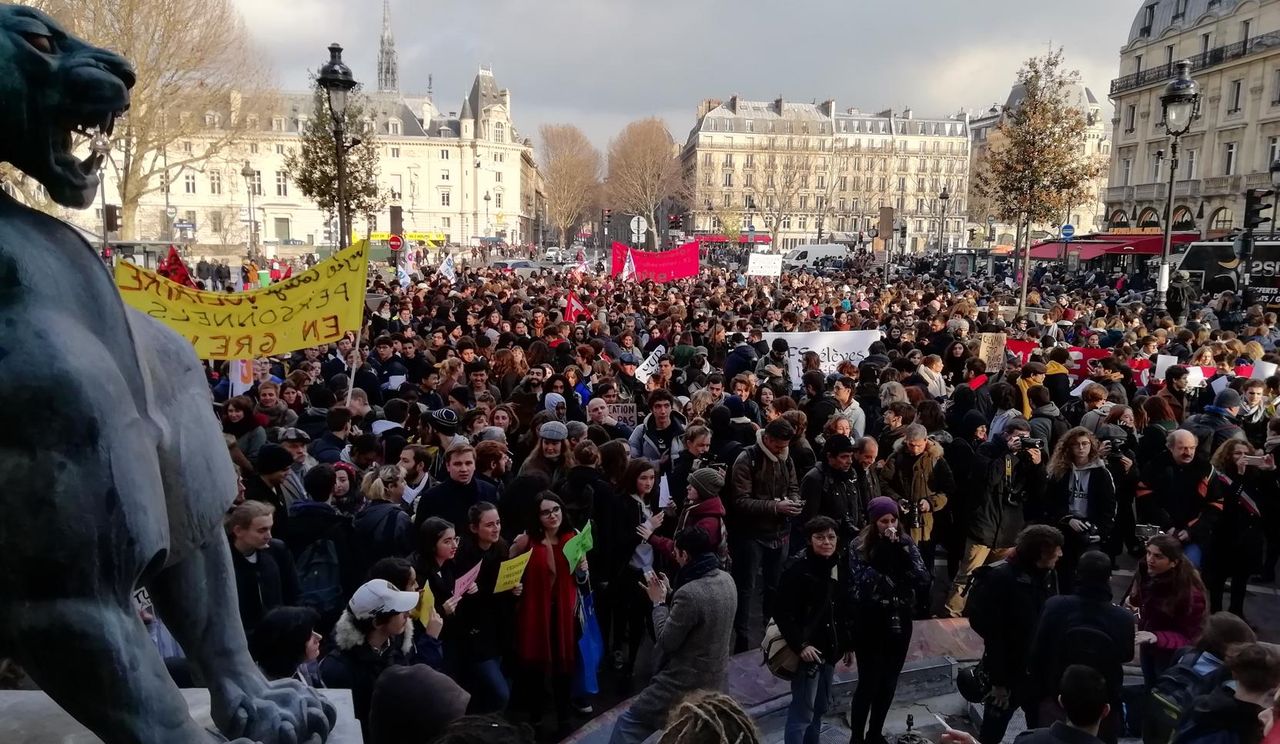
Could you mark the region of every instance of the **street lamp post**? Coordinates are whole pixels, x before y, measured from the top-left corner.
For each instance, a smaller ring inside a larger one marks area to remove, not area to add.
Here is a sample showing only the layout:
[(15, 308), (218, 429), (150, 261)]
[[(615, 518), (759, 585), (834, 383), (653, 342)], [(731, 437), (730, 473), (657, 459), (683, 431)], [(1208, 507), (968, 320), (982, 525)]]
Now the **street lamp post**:
[(1190, 76), (1191, 63), (1185, 59), (1176, 64), (1176, 77), (1168, 83), (1160, 100), (1167, 134), (1171, 137), (1168, 184), (1162, 255), (1158, 278), (1156, 302), (1153, 309), (1157, 316), (1167, 311), (1166, 299), (1170, 276), (1169, 256), (1171, 252), (1174, 188), (1178, 163), (1178, 141), (1189, 129), (1194, 120), (1199, 117), (1200, 94), (1197, 83)]
[(337, 191), (337, 208), (339, 223), (339, 249), (345, 249), (348, 245), (350, 230), (349, 218), (346, 202), (346, 168), (345, 157), (347, 149), (344, 128), (349, 93), (356, 85), (352, 72), (342, 59), (342, 46), (334, 42), (328, 48), (331, 57), (326, 64), (322, 66), (317, 77), (318, 84), (326, 91), (333, 127), (336, 161)]
[(486, 225), (486, 237), (490, 236), (492, 232), (492, 225), (489, 218), (489, 206), (492, 198), (490, 192), (486, 191), (484, 199), (486, 207), (485, 211)]
[[(1273, 215), (1280, 214), (1280, 182), (1280, 156), (1270, 164), (1270, 173), (1271, 181), (1275, 195), (1273, 202)], [(1280, 218), (1272, 218), (1270, 235), (1274, 238), (1276, 227), (1276, 220)], [(1203, 202), (1201, 208), (1203, 211)]]
[(940, 256), (945, 253), (944, 243), (945, 225), (947, 214), (947, 208), (950, 197), (947, 187), (944, 185), (943, 189), (938, 196), (941, 206), (941, 217), (939, 227), (938, 247)]
[(108, 238), (105, 193), (105, 173), (106, 163), (111, 147), (109, 138), (104, 133), (100, 133), (92, 139), (90, 146), (91, 152), (98, 157), (99, 163), (98, 173), (99, 179), (100, 200), (102, 213), (102, 238), (101, 255), (106, 258), (108, 247)]
[(249, 259), (253, 259), (255, 255), (256, 239), (256, 216), (254, 210), (253, 198), (254, 180), (255, 172), (247, 160), (246, 160), (240, 173), (245, 182), (247, 194), (247, 214), (249, 226), (248, 249)]

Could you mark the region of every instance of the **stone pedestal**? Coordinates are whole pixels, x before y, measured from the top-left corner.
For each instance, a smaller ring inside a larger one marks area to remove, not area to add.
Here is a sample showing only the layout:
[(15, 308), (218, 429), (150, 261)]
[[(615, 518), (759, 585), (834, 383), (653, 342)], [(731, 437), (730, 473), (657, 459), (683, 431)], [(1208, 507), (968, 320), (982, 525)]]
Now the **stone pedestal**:
[[(97, 744), (102, 741), (92, 734), (41, 691), (0, 691), (0, 742), (7, 744)], [(319, 690), (337, 709), (337, 724), (326, 744), (364, 744), (359, 725), (354, 717), (350, 690)], [(198, 724), (213, 729), (209, 713), (209, 697), (206, 689), (183, 689), (183, 693), (192, 716)]]

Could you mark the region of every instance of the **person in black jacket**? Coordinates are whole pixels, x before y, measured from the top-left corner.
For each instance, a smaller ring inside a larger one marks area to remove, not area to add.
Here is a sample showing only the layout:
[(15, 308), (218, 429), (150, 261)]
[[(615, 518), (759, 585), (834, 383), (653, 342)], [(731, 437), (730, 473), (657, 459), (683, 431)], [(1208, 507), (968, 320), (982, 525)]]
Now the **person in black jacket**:
[(981, 484), (975, 483), (971, 478), (977, 458), (977, 449), (985, 443), (987, 431), (987, 419), (976, 410), (969, 410), (962, 415), (958, 421), (948, 421), (948, 430), (953, 435), (951, 441), (943, 445), (944, 455), (956, 485), (954, 493), (949, 494), (948, 507), (950, 518), (944, 521), (940, 535), (936, 539), (945, 547), (948, 579), (953, 579), (958, 572), (964, 552), (967, 530), (967, 519), (975, 499), (983, 493)]
[(1098, 744), (1105, 739), (1099, 738), (1099, 729), (1116, 708), (1110, 701), (1107, 680), (1093, 668), (1083, 665), (1073, 665), (1067, 668), (1059, 680), (1055, 680), (1055, 687), (1061, 690), (1056, 699), (1066, 717), (1066, 721), (1058, 721), (1046, 728), (1030, 729), (1022, 732), (1015, 739), (1015, 744)]
[(295, 604), (298, 596), (298, 581), (293, 561), (284, 543), (271, 537), (274, 509), (271, 505), (256, 501), (246, 501), (232, 510), (227, 522), (228, 538), (230, 542), (240, 615), (246, 634), (250, 634), (265, 614), (275, 607)]
[(981, 663), (991, 682), (991, 691), (985, 703), (979, 740), (984, 744), (999, 744), (1016, 709), (1022, 707), (1029, 726), (1036, 726), (1038, 720), (1037, 701), (1028, 695), (1027, 664), (1035, 631), (1045, 603), (1055, 594), (1057, 584), (1054, 569), (1062, 554), (1063, 537), (1060, 531), (1048, 525), (1033, 525), (1019, 532), (1015, 549), (1007, 560), (983, 569), (975, 579), (969, 598), (969, 626), (984, 640), (984, 651)]
[(804, 396), (800, 409), (807, 416), (807, 426), (804, 435), (815, 450), (819, 447), (818, 440), (828, 419), (840, 411), (835, 399), (826, 390), (826, 379), (821, 370), (808, 370), (801, 378)]
[(1046, 603), (1032, 642), (1028, 663), (1031, 695), (1039, 700), (1042, 710), (1067, 692), (1059, 685), (1065, 671), (1074, 664), (1085, 664), (1101, 674), (1107, 682), (1107, 702), (1116, 715), (1110, 717), (1099, 735), (1110, 744), (1115, 744), (1119, 736), (1123, 668), (1134, 656), (1136, 624), (1132, 613), (1112, 603), (1110, 558), (1104, 553), (1094, 550), (1084, 554), (1077, 563), (1074, 594), (1051, 597)]
[(817, 517), (825, 517), (834, 520), (839, 534), (845, 546), (849, 545), (865, 524), (866, 503), (861, 499), (853, 467), (855, 446), (849, 437), (837, 434), (828, 438), (823, 447), (823, 460), (807, 472), (800, 483), (800, 496), (803, 506), (801, 518), (807, 522)]
[(1243, 619), (1248, 578), (1262, 566), (1266, 549), (1266, 538), (1261, 509), (1276, 502), (1278, 494), (1274, 460), (1273, 456), (1261, 457), (1247, 441), (1229, 440), (1215, 452), (1211, 462), (1214, 468), (1210, 479), (1207, 499), (1209, 508), (1205, 509), (1203, 518), (1210, 536), (1204, 554), (1204, 578), (1209, 596), (1211, 613), (1221, 611), (1226, 579), (1231, 581), (1229, 611)]
[(497, 503), (498, 495), (493, 485), (475, 477), (475, 448), (468, 444), (454, 444), (441, 456), (444, 461), (446, 477), (440, 482), (423, 493), (418, 501), (414, 516), (415, 527), (429, 517), (440, 517), (453, 524), (467, 524), (469, 509), (479, 502)]
[(368, 472), (361, 485), (361, 492), (367, 504), (355, 517), (353, 525), (353, 544), (357, 565), (356, 570), (359, 575), (367, 575), (369, 568), (381, 558), (407, 556), (413, 549), (411, 517), (399, 506), (405, 483), (402, 469), (397, 465), (387, 465)]
[(1173, 740), (1174, 744), (1194, 744), (1198, 742), (1232, 741), (1238, 744), (1259, 744), (1264, 736), (1260, 714), (1274, 707), (1276, 687), (1280, 685), (1280, 653), (1272, 646), (1262, 643), (1250, 643), (1235, 647), (1228, 653), (1227, 666), (1231, 673), (1233, 684), (1222, 686), (1210, 694), (1197, 698), (1183, 717)]
[(829, 693), (836, 663), (842, 659), (847, 667), (851, 662), (851, 618), (846, 598), (848, 580), (847, 569), (839, 559), (837, 522), (828, 517), (818, 516), (805, 523), (805, 546), (790, 559), (780, 582), (775, 619), (780, 633), (801, 661), (791, 682), (792, 697), (788, 712), (785, 731), (785, 744), (816, 744), (830, 697)]
[(1025, 512), (1038, 510), (1044, 492), (1045, 472), (1042, 451), (1022, 446), (1022, 440), (1029, 436), (1029, 424), (1023, 419), (1014, 417), (1008, 420), (994, 440), (979, 446), (970, 479), (975, 488), (966, 521), (968, 526), (964, 556), (946, 603), (946, 613), (951, 617), (962, 617), (965, 604), (964, 590), (968, 583), (970, 574), (993, 558), (999, 558), (1007, 554), (1026, 522)]
[(1075, 427), (1061, 437), (1049, 463), (1046, 497), (1046, 509), (1049, 522), (1058, 526), (1065, 535), (1064, 555), (1059, 571), (1060, 589), (1070, 591), (1074, 579), (1075, 565), (1084, 552), (1109, 545), (1117, 511), (1117, 489), (1114, 477), (1108, 468), (1104, 448), (1090, 432), (1082, 427)]

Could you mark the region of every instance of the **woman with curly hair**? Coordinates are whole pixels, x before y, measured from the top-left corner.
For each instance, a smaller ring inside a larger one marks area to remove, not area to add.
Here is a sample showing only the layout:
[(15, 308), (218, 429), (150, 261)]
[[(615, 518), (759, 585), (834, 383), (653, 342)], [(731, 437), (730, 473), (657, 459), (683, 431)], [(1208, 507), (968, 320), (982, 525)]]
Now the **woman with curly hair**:
[(1057, 525), (1064, 535), (1063, 556), (1058, 565), (1059, 586), (1062, 593), (1069, 593), (1073, 584), (1075, 569), (1081, 555), (1092, 549), (1101, 549), (1109, 544), (1117, 513), (1117, 488), (1115, 478), (1107, 466), (1106, 452), (1096, 437), (1085, 428), (1076, 427), (1063, 434), (1055, 446), (1047, 468), (1048, 479), (1046, 498), (1049, 523)]

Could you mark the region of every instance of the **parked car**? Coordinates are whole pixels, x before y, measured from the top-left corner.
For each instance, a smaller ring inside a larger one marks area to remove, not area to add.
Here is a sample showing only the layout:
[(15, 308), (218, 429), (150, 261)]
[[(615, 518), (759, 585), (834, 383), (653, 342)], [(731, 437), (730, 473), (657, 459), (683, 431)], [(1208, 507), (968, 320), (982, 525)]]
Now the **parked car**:
[(541, 267), (533, 262), (526, 260), (501, 260), (493, 262), (492, 266), (503, 273), (510, 274), (514, 274), (518, 276), (527, 278), (541, 271)]

